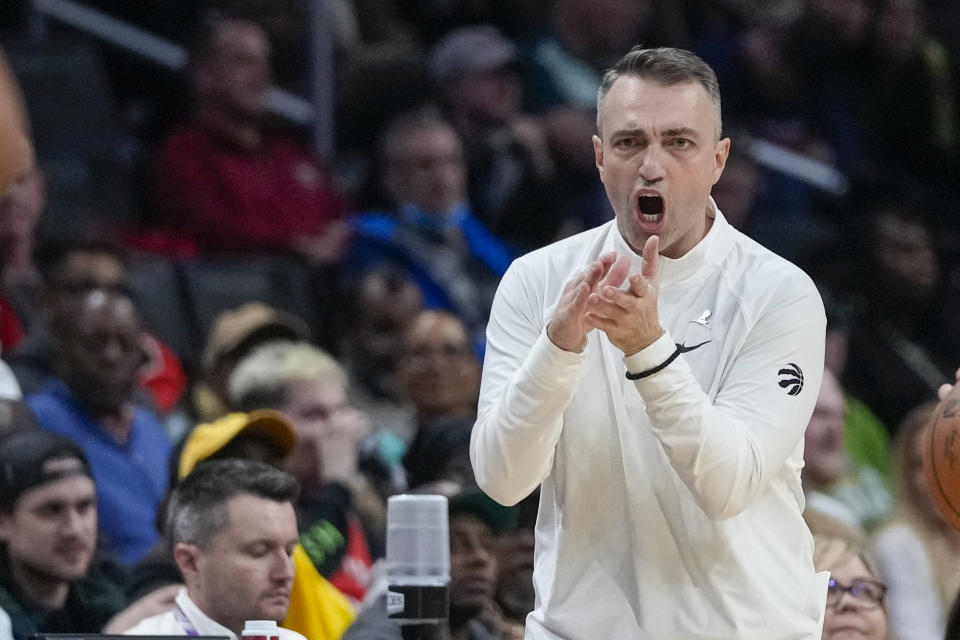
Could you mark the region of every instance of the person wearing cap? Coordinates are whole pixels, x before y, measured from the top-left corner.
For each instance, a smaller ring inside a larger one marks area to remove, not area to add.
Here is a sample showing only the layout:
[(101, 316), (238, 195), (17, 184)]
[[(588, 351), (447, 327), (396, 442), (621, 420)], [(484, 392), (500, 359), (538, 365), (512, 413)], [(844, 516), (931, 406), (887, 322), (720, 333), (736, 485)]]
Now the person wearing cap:
[(521, 59), (517, 47), (493, 26), (479, 25), (455, 29), (440, 40), (430, 52), (427, 72), (438, 100), (461, 138), (466, 153), (470, 202), (478, 218), (498, 237), (523, 250), (539, 247), (554, 239), (563, 222), (563, 205), (555, 197), (554, 165), (542, 123), (535, 117), (522, 112), (524, 89), (520, 72)]
[[(262, 411), (248, 414), (237, 412), (230, 413), (215, 421), (198, 425), (187, 434), (179, 454), (171, 464), (172, 490), (175, 484), (187, 476), (197, 464), (208, 459), (244, 459), (268, 463), (279, 468), (296, 441), (296, 434), (286, 417), (276, 412)], [(152, 592), (164, 586), (181, 582), (181, 577), (171, 554), (167, 541), (163, 538), (133, 568), (128, 593), (135, 598)], [(165, 505), (157, 516), (163, 522)]]
[(453, 311), (468, 324), (477, 341), (482, 343), (486, 320), (497, 283), (515, 256), (515, 250), (490, 232), (474, 214), (467, 191), (467, 165), (460, 136), (434, 107), (423, 107), (398, 115), (387, 124), (381, 137), (378, 160), (382, 164), (383, 190), (389, 202), (388, 211), (372, 211), (350, 218), (354, 233), (348, 258), (349, 268), (360, 271), (383, 262), (395, 264), (417, 282), (427, 307)]
[[(167, 529), (174, 558), (186, 584), (177, 594), (172, 609), (145, 619), (123, 632), (127, 635), (199, 635), (222, 636), (237, 640), (247, 620), (281, 620), (287, 615), (295, 574), (294, 551), (298, 544), (297, 522), (294, 504), (299, 488), (294, 477), (265, 463), (235, 459), (204, 461), (178, 484), (172, 493), (167, 514)], [(301, 634), (282, 627), (278, 629), (280, 640), (305, 640)]]
[[(498, 504), (477, 489), (472, 487), (449, 498), (450, 572), (449, 595), (449, 620), (437, 629), (436, 637), (445, 640), (521, 640), (523, 633), (521, 627), (509, 624), (499, 611), (494, 600), (497, 585), (496, 536), (510, 526), (514, 518), (514, 511)], [(386, 617), (386, 595), (381, 595), (367, 607), (343, 636), (343, 640), (399, 640), (403, 637), (399, 625)]]
[(43, 390), (27, 396), (27, 403), (38, 424), (45, 429), (69, 437), (84, 450), (97, 481), (99, 496), (97, 504), (101, 529), (109, 549), (127, 564), (134, 564), (160, 539), (155, 523), (156, 513), (168, 484), (168, 460), (172, 446), (157, 416), (134, 400), (139, 370), (146, 358), (141, 345), (142, 327), (132, 300), (119, 293), (94, 290), (80, 296), (70, 315), (59, 318), (53, 329), (58, 355), (58, 377), (49, 379)]
[(268, 410), (261, 410), (248, 413), (232, 412), (212, 423), (198, 425), (188, 435), (180, 454), (177, 471), (177, 479), (182, 481), (202, 460), (234, 458), (261, 461), (280, 467), (297, 443), (297, 435), (288, 418), (279, 412)]
[(67, 438), (38, 429), (23, 429), (0, 437), (0, 609), (10, 618), (12, 639), (23, 640), (35, 632), (99, 632), (126, 604), (121, 588), (93, 569), (97, 537), (97, 490), (90, 466), (82, 450)]
[(469, 488), (451, 498), (449, 503), (450, 563), (450, 615), (449, 624), (452, 637), (467, 640), (495, 639), (520, 640), (523, 636), (523, 627), (508, 622), (496, 604), (495, 597), (498, 584), (497, 537), (510, 527), (516, 516), (514, 510), (498, 504), (476, 488)]
[[(189, 433), (179, 458), (176, 476), (182, 482), (202, 461), (233, 459), (267, 463), (281, 469), (298, 441), (295, 429), (286, 416), (278, 412), (266, 409), (248, 413), (233, 412), (211, 423), (199, 425)], [(317, 572), (310, 558), (299, 545), (293, 555), (297, 571), (291, 591), (291, 600), (284, 623), (285, 627), (299, 632), (314, 640), (336, 637), (354, 618), (353, 608), (348, 600)], [(130, 592), (137, 596), (159, 592), (171, 585), (182, 583), (182, 577), (168, 544), (164, 540), (135, 569)]]
[(259, 345), (275, 341), (305, 341), (310, 339), (310, 331), (305, 322), (295, 315), (284, 312), (259, 302), (251, 302), (220, 313), (213, 322), (201, 355), (201, 381), (194, 386), (192, 398), (195, 412), (201, 422), (212, 422), (227, 413), (229, 404), (227, 385), (231, 372), (239, 361)]

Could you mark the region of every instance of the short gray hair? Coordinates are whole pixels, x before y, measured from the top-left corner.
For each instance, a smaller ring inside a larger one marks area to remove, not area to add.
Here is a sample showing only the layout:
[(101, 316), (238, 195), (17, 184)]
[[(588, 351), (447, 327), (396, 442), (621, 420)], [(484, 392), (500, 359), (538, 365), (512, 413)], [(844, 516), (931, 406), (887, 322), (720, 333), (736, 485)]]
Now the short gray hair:
[(251, 495), (281, 503), (294, 503), (299, 493), (299, 484), (291, 475), (265, 463), (236, 459), (203, 461), (173, 489), (167, 512), (167, 534), (172, 548), (182, 541), (203, 548), (217, 535), (229, 526), (228, 502), (238, 495)]
[(718, 139), (722, 131), (721, 100), (719, 85), (716, 75), (710, 66), (698, 56), (687, 50), (667, 47), (655, 48), (645, 48), (638, 44), (619, 60), (616, 65), (605, 72), (601, 80), (597, 95), (597, 132), (601, 134), (600, 114), (603, 100), (617, 79), (622, 76), (626, 75), (653, 80), (667, 86), (697, 81), (706, 91), (715, 107)]

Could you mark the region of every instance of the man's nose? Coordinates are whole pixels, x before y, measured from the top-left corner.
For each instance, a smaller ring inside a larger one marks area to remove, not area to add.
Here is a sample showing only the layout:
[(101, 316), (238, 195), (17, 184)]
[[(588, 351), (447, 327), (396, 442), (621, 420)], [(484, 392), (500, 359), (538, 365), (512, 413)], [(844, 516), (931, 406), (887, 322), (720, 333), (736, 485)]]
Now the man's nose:
[(493, 551), (483, 544), (478, 542), (472, 545), (468, 552), (469, 564), (473, 566), (486, 566), (494, 562)]
[(283, 583), (290, 582), (294, 579), (295, 571), (295, 564), (292, 556), (281, 550), (278, 553), (275, 561), (271, 569), (271, 579), (277, 582)]
[(641, 152), (640, 159), (640, 164), (638, 170), (640, 176), (648, 183), (654, 183), (659, 181), (664, 177), (663, 156), (664, 151), (658, 144), (650, 144)]
[(79, 535), (84, 534), (88, 526), (88, 519), (77, 509), (69, 509), (65, 511), (61, 532), (65, 535)]

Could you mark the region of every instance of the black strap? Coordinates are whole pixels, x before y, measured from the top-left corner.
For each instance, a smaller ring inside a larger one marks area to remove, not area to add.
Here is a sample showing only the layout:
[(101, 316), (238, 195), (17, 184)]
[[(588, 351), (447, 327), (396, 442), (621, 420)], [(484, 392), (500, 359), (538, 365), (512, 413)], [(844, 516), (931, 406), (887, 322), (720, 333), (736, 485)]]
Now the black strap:
[(681, 354), (681, 348), (679, 344), (673, 353), (662, 363), (648, 370), (637, 373), (632, 373), (628, 371), (625, 373), (627, 379), (633, 381), (645, 378), (655, 374), (667, 367)]

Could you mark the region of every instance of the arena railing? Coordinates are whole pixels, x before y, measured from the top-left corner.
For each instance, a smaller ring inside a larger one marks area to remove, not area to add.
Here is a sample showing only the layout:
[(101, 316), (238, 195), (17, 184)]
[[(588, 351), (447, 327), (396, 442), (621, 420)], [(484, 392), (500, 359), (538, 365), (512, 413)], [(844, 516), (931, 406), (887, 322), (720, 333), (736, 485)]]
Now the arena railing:
[[(268, 94), (268, 107), (275, 113), (297, 124), (310, 127), (315, 151), (322, 157), (333, 158), (335, 142), (334, 102), (335, 74), (331, 11), (328, 0), (308, 0), (310, 11), (311, 96), (309, 100), (274, 87)], [(120, 48), (173, 70), (180, 70), (186, 63), (186, 51), (180, 46), (73, 0), (32, 0), (33, 9), (38, 16), (62, 22)], [(782, 173), (835, 196), (842, 196), (848, 189), (847, 177), (834, 167), (760, 138), (751, 138), (745, 146), (750, 156), (761, 166)]]
[[(311, 100), (306, 99), (275, 87), (270, 90), (267, 97), (267, 106), (272, 112), (294, 123), (310, 127), (315, 151), (323, 157), (332, 158), (334, 150), (334, 62), (333, 40), (329, 31), (332, 20), (326, 17), (329, 11), (328, 0), (309, 0), (311, 27)], [(175, 71), (183, 68), (187, 60), (186, 50), (182, 47), (111, 16), (72, 0), (32, 0), (32, 9), (39, 20), (52, 19), (68, 25), (130, 53), (138, 55), (159, 65)]]

